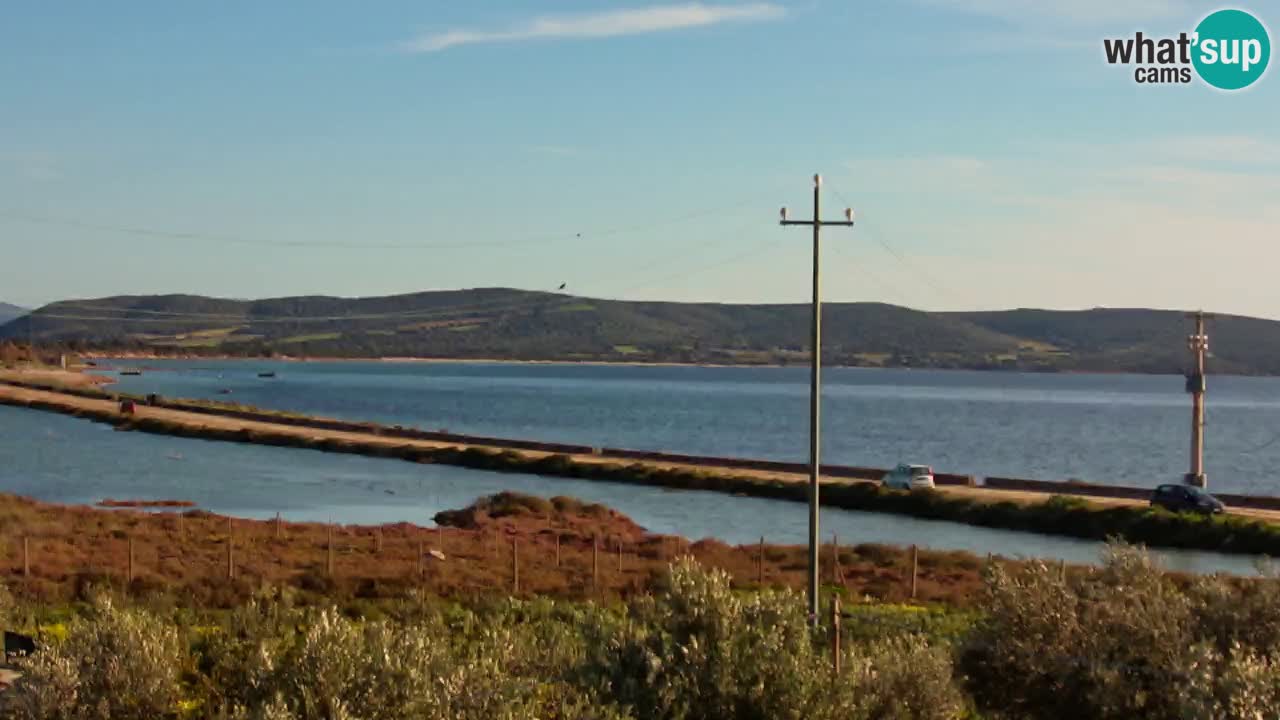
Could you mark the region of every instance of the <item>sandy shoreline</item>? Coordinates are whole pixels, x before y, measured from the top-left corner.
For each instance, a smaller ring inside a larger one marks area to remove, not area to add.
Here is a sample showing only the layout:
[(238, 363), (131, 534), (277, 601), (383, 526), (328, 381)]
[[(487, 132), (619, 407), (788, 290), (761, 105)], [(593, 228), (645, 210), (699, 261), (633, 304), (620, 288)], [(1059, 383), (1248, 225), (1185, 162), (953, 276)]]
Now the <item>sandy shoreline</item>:
[[(312, 357), (279, 356), (266, 358), (226, 355), (166, 355), (139, 353), (121, 353), (85, 356), (94, 361), (147, 360), (173, 360), (190, 361), (203, 360), (309, 363), (363, 362), (402, 364), (487, 364), (589, 366), (666, 367), (749, 368), (809, 367), (807, 363), (789, 365), (760, 363), (756, 364), (695, 363), (597, 360), (525, 360), (490, 358), (399, 357), (373, 357), (363, 358), (341, 357)], [(863, 366), (823, 365), (828, 368), (833, 367), (867, 369), (876, 369)]]

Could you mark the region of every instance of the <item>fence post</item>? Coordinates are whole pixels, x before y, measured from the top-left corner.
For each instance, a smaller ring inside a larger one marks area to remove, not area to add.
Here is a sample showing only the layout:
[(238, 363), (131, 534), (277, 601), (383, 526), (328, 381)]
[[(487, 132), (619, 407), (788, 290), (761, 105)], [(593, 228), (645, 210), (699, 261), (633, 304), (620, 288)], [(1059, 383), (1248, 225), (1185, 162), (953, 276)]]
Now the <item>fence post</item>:
[(23, 567), (23, 577), (30, 577), (29, 550), (29, 538), (24, 535), (22, 539)]
[(592, 588), (593, 592), (598, 592), (598, 567), (599, 535), (593, 535), (592, 558)]
[(914, 543), (911, 547), (911, 566), (910, 589), (910, 597), (913, 601), (917, 596), (918, 560), (918, 547)]
[(275, 518), (275, 536), (277, 540), (282, 539), (282, 520), (280, 512), (277, 512)]
[(228, 579), (234, 579), (235, 575), (234, 552), (234, 536), (229, 534), (227, 542), (227, 575)]
[(334, 573), (334, 558), (333, 535), (333, 526), (331, 522), (327, 529), (327, 552), (326, 571), (328, 576), (332, 577)]
[(442, 526), (437, 525), (436, 530), (436, 539), (437, 549), (444, 553), (443, 528)]
[(381, 554), (383, 549), (383, 535), (381, 527), (375, 528), (375, 553)]
[(834, 674), (839, 675), (841, 668), (841, 625), (840, 596), (837, 594), (832, 596), (831, 638), (832, 636), (832, 665)]
[(1061, 582), (1065, 583), (1067, 579), (1067, 566), (1065, 558), (1060, 560), (1059, 573)]
[(618, 571), (620, 574), (623, 570), (623, 544), (620, 538), (617, 545), (617, 561)]
[(838, 535), (833, 532), (832, 555), (832, 584), (841, 584), (841, 574), (839, 564), (839, 550)]
[(131, 584), (134, 579), (134, 540), (131, 535), (128, 539), (127, 575), (127, 581)]
[(757, 585), (763, 585), (764, 569), (764, 562), (765, 542), (764, 536), (761, 536), (759, 542), (757, 560)]
[(513, 593), (518, 595), (520, 590), (519, 573), (518, 548), (518, 538), (512, 537), (512, 571)]
[(557, 568), (561, 568), (561, 540), (559, 532), (555, 533), (555, 564)]

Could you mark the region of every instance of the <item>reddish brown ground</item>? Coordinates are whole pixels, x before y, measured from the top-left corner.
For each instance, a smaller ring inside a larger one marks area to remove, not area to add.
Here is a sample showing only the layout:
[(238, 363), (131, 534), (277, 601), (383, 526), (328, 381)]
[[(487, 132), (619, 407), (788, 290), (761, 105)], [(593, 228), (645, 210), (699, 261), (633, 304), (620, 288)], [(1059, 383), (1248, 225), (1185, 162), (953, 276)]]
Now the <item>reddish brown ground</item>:
[[(803, 546), (732, 546), (713, 540), (693, 541), (648, 533), (629, 519), (609, 509), (568, 500), (520, 500), (461, 511), (448, 520), (464, 527), (426, 528), (405, 523), (381, 526), (336, 526), (333, 530), (333, 575), (327, 569), (330, 528), (322, 524), (261, 521), (229, 518), (196, 511), (154, 513), (47, 504), (11, 495), (0, 495), (0, 580), (18, 595), (45, 601), (65, 601), (82, 596), (89, 585), (109, 585), (139, 594), (166, 594), (190, 604), (222, 606), (240, 603), (265, 584), (286, 584), (333, 599), (397, 597), (416, 587), (441, 596), (512, 593), (514, 553), (518, 554), (520, 594), (543, 594), (570, 598), (627, 596), (646, 591), (674, 557), (689, 553), (704, 564), (729, 571), (738, 587), (757, 587), (758, 562), (763, 554), (763, 585), (802, 588), (807, 568)], [(878, 545), (840, 547), (838, 583), (853, 596), (899, 601), (910, 597), (910, 550)], [(975, 600), (982, 560), (966, 553), (920, 552), (917, 599), (963, 605)], [(830, 583), (834, 572), (832, 548), (823, 547), (823, 578)], [(233, 535), (234, 579), (228, 579), (228, 535)], [(598, 589), (592, 590), (593, 542), (599, 538), (595, 558)], [(127, 582), (130, 540), (133, 546), (133, 582)], [(23, 575), (25, 542), (30, 575)], [(444, 561), (431, 557), (430, 550), (442, 551)]]

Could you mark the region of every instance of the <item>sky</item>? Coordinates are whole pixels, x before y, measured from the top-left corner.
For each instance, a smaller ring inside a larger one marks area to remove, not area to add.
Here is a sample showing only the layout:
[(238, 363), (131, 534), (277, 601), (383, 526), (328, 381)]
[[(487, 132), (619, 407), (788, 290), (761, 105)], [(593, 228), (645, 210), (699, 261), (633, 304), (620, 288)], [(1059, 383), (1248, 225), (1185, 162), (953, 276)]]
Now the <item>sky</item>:
[[(852, 205), (858, 224), (823, 231), (824, 299), (878, 301), (932, 310), (1122, 306), (1199, 309), (1280, 318), (1280, 288), (1269, 272), (1280, 260), (1280, 78), (1273, 69), (1249, 90), (1227, 94), (1202, 84), (1145, 86), (1103, 60), (1102, 39), (1189, 31), (1219, 4), (1183, 0), (925, 0), (721, 2), (449, 2), (137, 2), (8, 3), (0, 12), (0, 299), (32, 307), (58, 299), (177, 292), (244, 298), (310, 294), (365, 296), (424, 290), (503, 286), (629, 299), (742, 302), (807, 302), (810, 292), (811, 232), (777, 225), (780, 205), (802, 220), (812, 212), (812, 174), (823, 174), (823, 216), (837, 220)], [(1250, 9), (1277, 34), (1280, 7), (1259, 3)]]

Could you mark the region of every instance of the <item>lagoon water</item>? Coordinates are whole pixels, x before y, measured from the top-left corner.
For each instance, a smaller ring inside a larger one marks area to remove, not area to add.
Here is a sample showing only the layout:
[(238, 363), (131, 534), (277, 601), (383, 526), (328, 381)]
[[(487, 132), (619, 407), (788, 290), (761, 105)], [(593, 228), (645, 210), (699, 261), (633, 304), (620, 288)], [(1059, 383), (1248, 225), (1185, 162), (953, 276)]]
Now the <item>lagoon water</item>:
[[(807, 452), (808, 374), (805, 368), (727, 368), (475, 363), (147, 361), (144, 375), (119, 377), (121, 391), (219, 399), (311, 414), (495, 436), (688, 453), (803, 461)], [(1187, 467), (1190, 402), (1179, 376), (1085, 375), (835, 368), (824, 371), (823, 460), (834, 463), (886, 467), (902, 462), (929, 464), (939, 471), (1055, 480), (1070, 479), (1148, 487), (1180, 479)], [(1212, 489), (1262, 494), (1280, 494), (1280, 378), (1209, 377), (1205, 464)], [(258, 378), (265, 370), (277, 373), (275, 379)]]
[[(95, 503), (105, 498), (185, 499), (214, 512), (266, 519), (279, 512), (287, 519), (352, 523), (413, 522), (428, 526), (437, 510), (463, 507), (479, 496), (509, 489), (544, 496), (569, 495), (615, 507), (652, 531), (694, 537), (714, 537), (737, 544), (754, 542), (763, 535), (769, 542), (803, 544), (806, 536), (807, 511), (803, 504), (570, 479), (495, 473), (315, 451), (207, 441), (115, 431), (112, 427), (57, 414), (0, 406), (0, 490), (61, 503)], [(1097, 543), (871, 513), (826, 510), (821, 517), (823, 535), (838, 534), (842, 544), (870, 542), (909, 544), (1018, 557), (1037, 557), (1082, 562), (1096, 561), (1100, 548)], [(1161, 551), (1166, 566), (1184, 572), (1256, 573), (1254, 558), (1199, 552)]]
[[(202, 361), (146, 361), (142, 376), (117, 376), (121, 391), (226, 400), (314, 414), (489, 435), (706, 454), (804, 460), (806, 449), (808, 373), (802, 368), (714, 368), (472, 363)], [(803, 543), (806, 530), (805, 507), (800, 504), (527, 475), (503, 474), (309, 451), (116, 432), (107, 426), (54, 414), (0, 407), (0, 490), (57, 502), (93, 503), (107, 497), (192, 500), (205, 509), (244, 516), (364, 523), (407, 521), (428, 524), (436, 511), (464, 506), (480, 495), (507, 489), (547, 496), (572, 495), (613, 506), (652, 531), (746, 543), (764, 536), (771, 542)], [(887, 466), (906, 460), (953, 472), (1057, 479), (1072, 478), (1146, 486), (1177, 479), (1185, 466), (1188, 405), (1180, 377), (1070, 375), (834, 369), (825, 372), (824, 459), (829, 462)], [(1280, 379), (1211, 377), (1206, 449), (1210, 484), (1217, 490), (1275, 493), (1272, 470), (1280, 461)], [(842, 542), (885, 542), (1085, 562), (1097, 558), (1097, 543), (832, 509), (823, 515), (824, 538), (838, 532)], [(1253, 559), (1205, 553), (1166, 552), (1166, 563), (1179, 570), (1251, 573)]]

